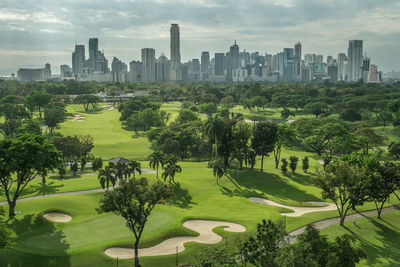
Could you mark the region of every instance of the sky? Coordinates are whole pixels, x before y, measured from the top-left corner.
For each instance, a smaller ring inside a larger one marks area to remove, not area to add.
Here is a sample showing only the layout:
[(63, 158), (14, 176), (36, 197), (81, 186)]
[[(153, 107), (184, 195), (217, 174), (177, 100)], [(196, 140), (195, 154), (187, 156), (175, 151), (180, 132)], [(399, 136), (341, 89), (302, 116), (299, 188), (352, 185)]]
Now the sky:
[(114, 56), (128, 64), (133, 60), (140, 60), (140, 49), (147, 47), (155, 48), (157, 58), (162, 52), (170, 58), (169, 43), (169, 29), (171, 22), (180, 24), (182, 62), (194, 58), (200, 58), (201, 51), (209, 51), (212, 57), (215, 52), (227, 52), (236, 39), (241, 50), (265, 52), (274, 54), (283, 51), (283, 47), (293, 47), (299, 40), (303, 45), (303, 54), (310, 53), (324, 54), (324, 60), (329, 55), (336, 57), (339, 52), (347, 52), (348, 40), (357, 39), (364, 40), (364, 50), (371, 59), (371, 64), (377, 64), (382, 71), (400, 70), (400, 0), (240, 0), (62, 0), (0, 0), (0, 74), (6, 75), (20, 67), (44, 66), (48, 61), (52, 66), (53, 72), (57, 73), (61, 64), (71, 65), (71, 56), (77, 38), (78, 44), (84, 44), (88, 55), (88, 38), (99, 37), (99, 49), (103, 50), (110, 64)]

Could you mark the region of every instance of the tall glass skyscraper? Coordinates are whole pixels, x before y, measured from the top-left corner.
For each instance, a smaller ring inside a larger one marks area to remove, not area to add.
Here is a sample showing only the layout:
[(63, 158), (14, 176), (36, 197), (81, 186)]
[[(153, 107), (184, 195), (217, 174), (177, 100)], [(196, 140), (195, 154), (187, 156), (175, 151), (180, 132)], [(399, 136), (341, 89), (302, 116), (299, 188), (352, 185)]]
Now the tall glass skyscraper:
[(170, 56), (171, 60), (170, 71), (170, 80), (173, 81), (178, 81), (182, 79), (181, 74), (181, 70), (180, 66), (181, 62), (180, 47), (180, 32), (178, 24), (171, 24), (170, 33)]
[(362, 78), (362, 71), (363, 49), (363, 41), (361, 40), (351, 40), (349, 41), (348, 54), (348, 58), (347, 77), (347, 81), (351, 82), (355, 82), (360, 81), (358, 80)]

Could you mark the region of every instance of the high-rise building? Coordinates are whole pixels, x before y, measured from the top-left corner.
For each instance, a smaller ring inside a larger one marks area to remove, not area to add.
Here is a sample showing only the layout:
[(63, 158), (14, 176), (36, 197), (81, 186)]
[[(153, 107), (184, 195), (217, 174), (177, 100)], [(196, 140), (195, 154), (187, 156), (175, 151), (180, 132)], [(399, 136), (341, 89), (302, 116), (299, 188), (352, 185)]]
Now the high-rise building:
[(226, 75), (228, 81), (231, 81), (232, 79), (232, 70), (239, 68), (239, 47), (236, 43), (236, 39), (234, 43), (230, 48), (229, 55), (228, 59), (227, 57), (226, 67), (227, 65), (226, 70), (227, 70)]
[(214, 75), (217, 76), (223, 76), (224, 74), (224, 53), (215, 53), (215, 64)]
[(132, 82), (141, 82), (143, 77), (143, 67), (142, 62), (138, 61), (133, 61), (129, 63), (129, 80)]
[(295, 79), (295, 52), (293, 48), (284, 48), (283, 57), (283, 80), (289, 82), (293, 82)]
[(124, 82), (126, 81), (127, 65), (116, 57), (114, 57), (111, 65), (112, 67), (112, 71), (113, 81), (116, 82)]
[(338, 62), (337, 60), (338, 68), (338, 81), (345, 81), (346, 79), (347, 69), (346, 71), (347, 57), (345, 53), (339, 53), (338, 56)]
[(156, 81), (161, 81), (166, 82), (170, 80), (170, 63), (165, 55), (162, 53), (155, 63), (155, 77)]
[(337, 82), (338, 78), (338, 66), (336, 65), (328, 65), (327, 68), (327, 72), (329, 79), (329, 81), (333, 83)]
[(365, 55), (363, 58), (362, 71), (362, 79), (365, 83), (366, 82), (368, 81), (368, 77), (370, 68), (370, 58)]
[(376, 65), (371, 64), (369, 67), (369, 70), (367, 82), (370, 83), (379, 83), (380, 81), (380, 73), (378, 71), (378, 66)]
[(84, 45), (75, 45), (75, 52), (72, 53), (72, 71), (75, 77), (77, 77), (79, 74), (83, 72), (83, 70), (85, 62), (85, 49)]
[(89, 68), (91, 72), (95, 71), (96, 69), (96, 64), (98, 52), (98, 38), (90, 38), (89, 41)]
[(170, 33), (170, 56), (171, 60), (170, 67), (170, 80), (173, 81), (178, 81), (182, 79), (181, 68), (181, 64), (180, 43), (180, 30), (178, 24), (171, 24)]
[(51, 68), (49, 63), (47, 63), (44, 68), (38, 69), (18, 69), (17, 74), (18, 80), (23, 81), (40, 81), (47, 80), (51, 78)]
[(154, 82), (155, 80), (155, 50), (152, 48), (143, 48), (141, 51), (141, 56), (143, 67), (143, 82)]
[(201, 72), (203, 73), (207, 73), (208, 71), (208, 70), (210, 63), (210, 56), (208, 51), (205, 51), (201, 53)]
[(359, 81), (362, 77), (362, 70), (363, 48), (363, 41), (361, 40), (350, 40), (349, 43), (348, 52), (348, 56), (347, 77), (347, 81), (351, 82), (355, 82)]
[(64, 65), (60, 65), (60, 74), (61, 78), (65, 78), (72, 77), (72, 71), (69, 65), (63, 64)]
[(294, 64), (295, 69), (296, 70), (294, 70), (296, 78), (299, 80), (301, 80), (301, 69), (302, 51), (302, 44), (299, 42), (295, 44)]

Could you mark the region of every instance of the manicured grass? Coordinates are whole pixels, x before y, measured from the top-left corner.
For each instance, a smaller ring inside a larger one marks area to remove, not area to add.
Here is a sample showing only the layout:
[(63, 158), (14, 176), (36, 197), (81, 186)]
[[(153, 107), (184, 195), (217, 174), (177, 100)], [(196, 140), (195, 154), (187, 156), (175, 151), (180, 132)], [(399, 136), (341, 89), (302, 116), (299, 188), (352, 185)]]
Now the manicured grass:
[(152, 152), (149, 148), (150, 145), (147, 138), (143, 135), (137, 135), (131, 131), (124, 130), (119, 119), (120, 115), (117, 109), (109, 110), (103, 110), (85, 113), (81, 105), (68, 105), (68, 112), (72, 114), (79, 114), (85, 117), (83, 121), (65, 121), (57, 131), (66, 136), (69, 135), (89, 134), (94, 137), (94, 141), (95, 147), (92, 152), (95, 156), (99, 156), (106, 160), (119, 156), (125, 157), (131, 159), (145, 159)]
[(377, 219), (377, 217), (368, 218), (357, 220), (357, 226), (354, 226), (352, 222), (345, 223), (345, 228), (337, 226), (332, 226), (322, 230), (321, 232), (333, 238), (344, 234), (348, 234), (354, 237), (359, 247), (363, 249), (367, 256), (367, 258), (360, 263), (359, 266), (400, 266), (400, 211), (396, 211), (387, 214), (383, 214), (381, 220)]

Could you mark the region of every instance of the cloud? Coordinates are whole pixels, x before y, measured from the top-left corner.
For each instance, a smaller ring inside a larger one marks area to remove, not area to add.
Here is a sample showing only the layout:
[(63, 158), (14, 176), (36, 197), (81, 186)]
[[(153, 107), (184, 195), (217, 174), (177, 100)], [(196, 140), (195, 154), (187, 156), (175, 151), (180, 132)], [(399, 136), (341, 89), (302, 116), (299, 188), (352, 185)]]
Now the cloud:
[[(89, 37), (99, 37), (99, 48), (104, 49), (109, 60), (115, 56), (127, 62), (140, 58), (140, 49), (144, 47), (155, 47), (157, 56), (162, 52), (169, 56), (169, 23), (179, 23), (181, 28), (181, 50), (183, 60), (200, 57), (200, 51), (223, 52), (228, 50), (234, 39), (237, 39), (241, 50), (275, 53), (280, 51), (285, 47), (291, 47), (299, 40), (303, 42), (303, 50), (307, 53), (311, 52), (334, 55), (347, 50), (348, 39), (364, 39), (365, 48), (373, 62), (377, 62), (385, 69), (399, 68), (400, 55), (395, 47), (399, 44), (400, 28), (400, 2), (396, 0), (334, 0), (182, 0), (66, 0), (61, 2), (52, 0), (18, 0), (2, 0), (0, 11), (0, 49), (14, 51), (60, 51), (53, 64), (70, 63), (70, 56), (77, 34), (79, 43), (87, 44)], [(0, 69), (15, 64), (9, 58), (0, 60)], [(32, 58), (28, 53), (20, 52), (26, 56), (27, 65)], [(40, 58), (35, 55), (34, 61)]]

